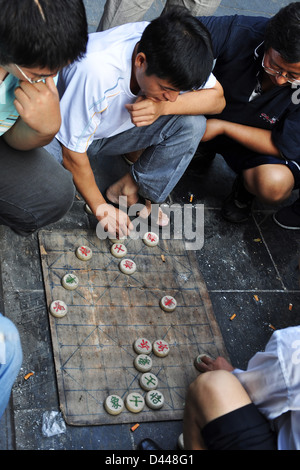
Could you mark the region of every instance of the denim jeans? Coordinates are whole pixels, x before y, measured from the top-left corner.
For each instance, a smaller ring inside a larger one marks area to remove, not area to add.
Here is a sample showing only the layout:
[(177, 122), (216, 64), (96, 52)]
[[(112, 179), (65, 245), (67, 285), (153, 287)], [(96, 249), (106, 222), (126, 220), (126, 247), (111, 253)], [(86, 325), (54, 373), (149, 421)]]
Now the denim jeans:
[(14, 229), (29, 233), (58, 220), (69, 210), (74, 201), (75, 191), (71, 173), (64, 169), (51, 155), (41, 148), (28, 151), (16, 150), (6, 144), (4, 140), (0, 137), (0, 225), (7, 225)]
[(131, 152), (136, 150), (145, 149), (136, 163), (130, 169), (131, 173), (139, 188), (139, 194), (155, 203), (160, 203), (164, 202), (183, 174), (191, 160), (206, 129), (206, 119), (203, 115), (193, 116), (175, 115), (161, 117), (150, 126), (134, 127), (120, 134), (109, 138), (96, 141), (93, 145), (93, 153), (97, 153), (101, 158)]
[(0, 314), (0, 419), (3, 414), (8, 403), (10, 396), (12, 387), (22, 364), (22, 350), (18, 331), (14, 324), (7, 318)]
[[(160, 116), (151, 126), (135, 127), (109, 138), (100, 139), (93, 142), (87, 153), (91, 152), (95, 158), (111, 157), (124, 154), (138, 150), (145, 149), (137, 162), (132, 165), (130, 171), (139, 188), (139, 194), (155, 203), (160, 203), (164, 202), (183, 174), (193, 157), (206, 128), (206, 118), (202, 115), (191, 116), (185, 115)], [(55, 139), (46, 148), (58, 161), (62, 162), (62, 155), (59, 143)]]

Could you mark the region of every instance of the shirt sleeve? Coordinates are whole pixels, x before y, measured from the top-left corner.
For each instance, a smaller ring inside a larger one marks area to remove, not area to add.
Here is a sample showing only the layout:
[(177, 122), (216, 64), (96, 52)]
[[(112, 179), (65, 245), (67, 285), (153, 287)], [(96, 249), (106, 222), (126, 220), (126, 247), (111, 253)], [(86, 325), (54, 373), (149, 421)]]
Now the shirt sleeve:
[(268, 419), (274, 419), (292, 410), (300, 410), (300, 399), (299, 395), (300, 373), (299, 367), (300, 359), (300, 327), (292, 327), (280, 330), (274, 332), (266, 347), (264, 352), (259, 352), (250, 360), (246, 372), (236, 369), (232, 372), (240, 381), (248, 393), (253, 402)]
[(206, 89), (213, 88), (216, 84), (217, 81), (215, 76), (211, 73), (208, 79), (204, 85), (203, 85), (201, 89)]
[(222, 51), (226, 50), (226, 45), (231, 33), (232, 26), (236, 19), (237, 15), (231, 16), (225, 16), (217, 17), (213, 16), (207, 17), (198, 17), (201, 23), (207, 28), (211, 35), (214, 57), (216, 58), (223, 53)]
[(86, 152), (101, 121), (101, 115), (107, 106), (106, 97), (97, 99), (96, 97), (101, 95), (98, 82), (94, 79), (93, 66), (89, 60), (84, 60), (74, 63), (62, 71), (59, 76), (57, 88), (59, 92), (62, 121), (60, 129), (56, 137), (58, 141), (70, 150), (80, 153)]
[(298, 104), (292, 112), (288, 113), (286, 117), (283, 117), (282, 121), (276, 126), (272, 132), (272, 138), (275, 145), (280, 151), (284, 157), (290, 160), (297, 160), (300, 164), (300, 136), (299, 132), (300, 124), (300, 104)]

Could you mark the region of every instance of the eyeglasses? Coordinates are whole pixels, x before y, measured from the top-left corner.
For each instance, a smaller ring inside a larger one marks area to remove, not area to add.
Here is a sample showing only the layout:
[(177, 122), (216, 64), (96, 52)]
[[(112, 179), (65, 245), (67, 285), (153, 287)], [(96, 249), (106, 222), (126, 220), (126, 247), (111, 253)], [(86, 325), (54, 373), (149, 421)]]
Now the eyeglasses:
[(280, 77), (284, 78), (287, 82), (292, 83), (290, 84), (300, 85), (300, 77), (296, 79), (297, 78), (290, 77), (288, 73), (284, 74), (283, 73), (282, 71), (278, 71), (264, 65), (265, 55), (264, 56), (262, 62), (262, 66), (263, 68), (266, 72), (267, 73), (272, 76)]
[(15, 66), (18, 70), (29, 83), (33, 84), (41, 82), (47, 78), (49, 76), (41, 76), (41, 77), (37, 79), (33, 79), (29, 78), (21, 68), (16, 64), (14, 64)]

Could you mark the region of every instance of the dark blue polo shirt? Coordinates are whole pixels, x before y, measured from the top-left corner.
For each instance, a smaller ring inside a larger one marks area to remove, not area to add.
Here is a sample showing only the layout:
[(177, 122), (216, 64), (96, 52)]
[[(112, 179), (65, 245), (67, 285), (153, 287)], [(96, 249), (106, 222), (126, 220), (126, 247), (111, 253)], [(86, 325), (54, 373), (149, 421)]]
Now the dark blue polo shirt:
[(300, 112), (299, 97), (295, 100), (296, 89), (289, 84), (285, 86), (277, 86), (249, 101), (249, 99), (263, 72), (262, 63), (264, 52), (264, 34), (269, 18), (240, 16), (213, 17), (200, 17), (201, 22), (207, 27), (211, 34), (216, 63), (213, 73), (223, 86), (227, 105), (223, 112), (215, 117), (220, 119), (260, 128), (271, 130), (274, 143), (285, 158), (300, 161)]

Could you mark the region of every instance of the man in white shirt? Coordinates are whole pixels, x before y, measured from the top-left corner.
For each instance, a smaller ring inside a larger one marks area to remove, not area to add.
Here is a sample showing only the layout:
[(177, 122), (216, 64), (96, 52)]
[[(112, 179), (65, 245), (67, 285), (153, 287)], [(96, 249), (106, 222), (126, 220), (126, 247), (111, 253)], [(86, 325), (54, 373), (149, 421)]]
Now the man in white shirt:
[(204, 356), (201, 361), (197, 363), (197, 367), (202, 373), (191, 385), (187, 394), (184, 422), (184, 448), (189, 449), (207, 449), (258, 450), (274, 449), (283, 450), (300, 450), (300, 367), (300, 326), (282, 329), (274, 332), (266, 347), (264, 352), (258, 352), (250, 360), (246, 371), (233, 368), (224, 358), (220, 357), (215, 360)]
[[(128, 205), (138, 202), (138, 195), (157, 203), (163, 202), (183, 174), (194, 153), (205, 130), (205, 119), (203, 115), (221, 112), (225, 104), (222, 87), (211, 74), (213, 59), (210, 37), (203, 25), (188, 13), (174, 12), (156, 19), (149, 24), (145, 22), (124, 25), (107, 31), (90, 35), (85, 58), (72, 64), (63, 70), (59, 77), (58, 86), (61, 102), (62, 125), (56, 137), (62, 148), (63, 165), (72, 173), (76, 187), (107, 232), (121, 236), (128, 234), (132, 226), (126, 213), (115, 209), (110, 203), (118, 203), (120, 196), (126, 196)], [(87, 153), (92, 142), (100, 158), (146, 149), (124, 177), (109, 188), (104, 199), (96, 183)]]

